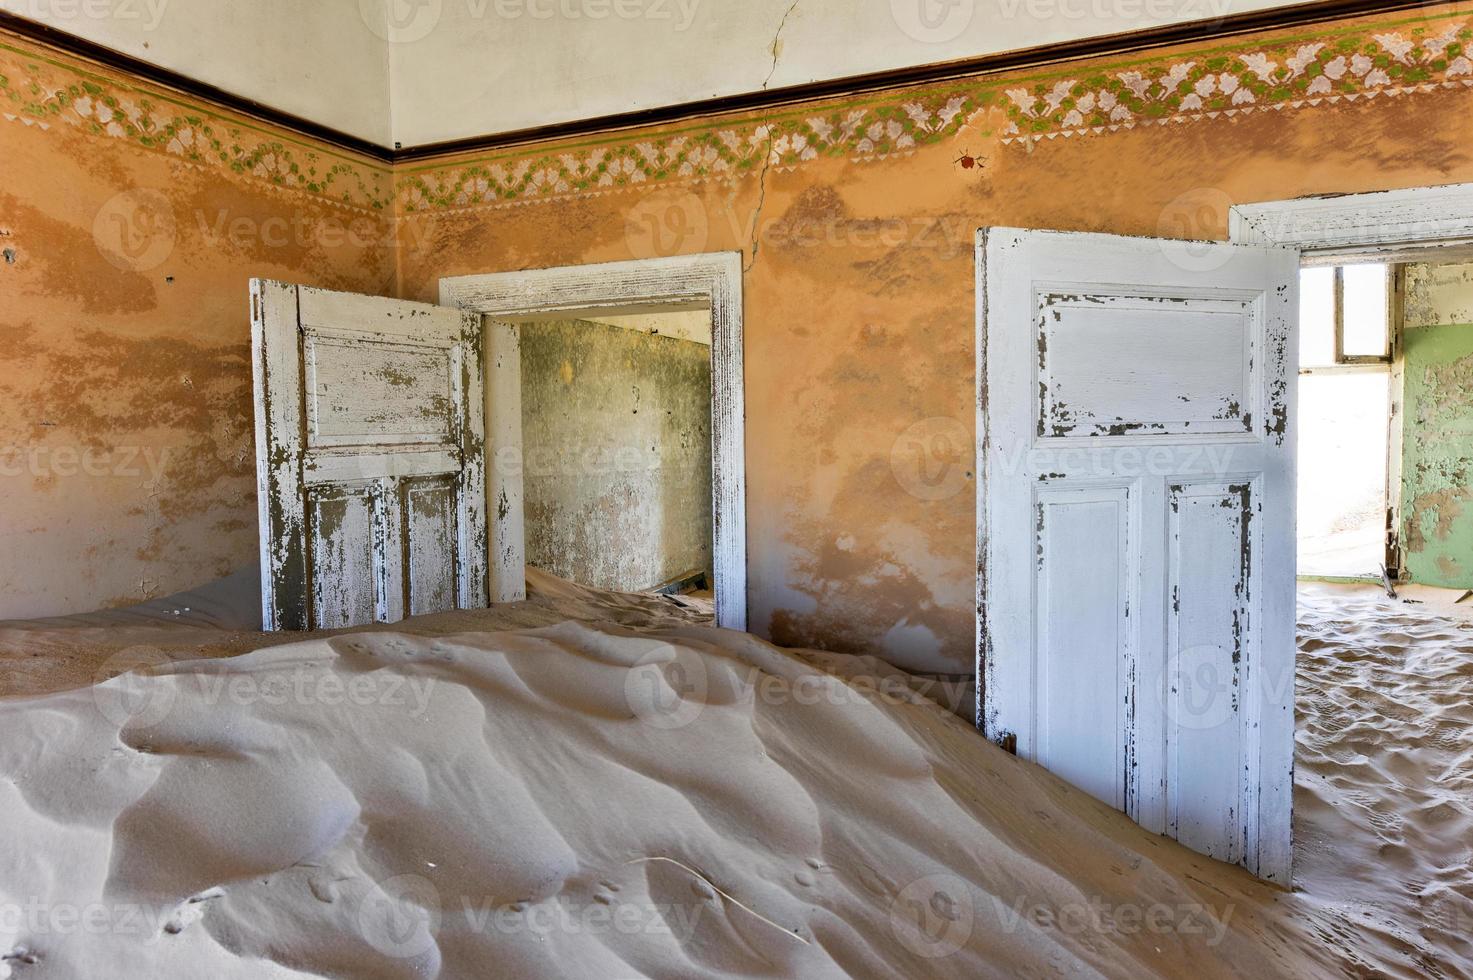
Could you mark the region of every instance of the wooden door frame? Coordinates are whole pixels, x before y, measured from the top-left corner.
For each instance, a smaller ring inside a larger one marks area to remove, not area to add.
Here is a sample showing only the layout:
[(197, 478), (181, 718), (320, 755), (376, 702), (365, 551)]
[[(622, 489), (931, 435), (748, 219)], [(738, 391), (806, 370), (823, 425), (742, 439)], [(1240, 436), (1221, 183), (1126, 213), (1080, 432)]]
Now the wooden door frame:
[[(1247, 203), (1231, 207), (1229, 214), (1229, 241), (1247, 244), (1273, 244), (1297, 247), (1303, 252), (1305, 266), (1353, 260), (1393, 263), (1466, 260), (1473, 252), (1473, 182), (1376, 192)], [(1390, 514), (1386, 551), (1388, 570), (1401, 563), (1401, 479), (1402, 433), (1398, 426), (1403, 416), (1405, 379), (1401, 355), (1401, 296), (1392, 321), (1391, 405), (1392, 423), (1388, 432), (1387, 503)], [(1403, 277), (1398, 269), (1396, 279), (1398, 290)], [(1297, 350), (1293, 355), (1297, 374)]]
[(507, 602), (525, 599), (525, 530), (523, 522), (524, 491), (520, 465), (502, 466), (500, 460), (522, 460), (520, 343), (515, 321), (554, 316), (575, 319), (605, 315), (709, 309), (712, 319), (712, 476), (713, 556), (717, 626), (740, 630), (747, 629), (747, 568), (742, 273), (740, 252), (721, 252), (575, 266), (446, 277), (440, 280), (440, 304), (482, 314), (486, 321), (485, 337), (488, 463), (487, 476), (491, 602)]

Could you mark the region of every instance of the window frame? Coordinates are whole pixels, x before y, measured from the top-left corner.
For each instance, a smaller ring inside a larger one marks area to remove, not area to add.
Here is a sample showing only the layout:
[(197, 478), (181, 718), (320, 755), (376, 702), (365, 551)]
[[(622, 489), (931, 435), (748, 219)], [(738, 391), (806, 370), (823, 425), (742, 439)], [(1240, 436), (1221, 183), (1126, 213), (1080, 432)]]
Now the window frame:
[[(1337, 262), (1333, 267), (1333, 319), (1334, 367), (1387, 366), (1393, 362), (1399, 332), (1397, 318), (1401, 305), (1399, 301), (1403, 267), (1401, 263), (1369, 263), (1353, 261)], [(1360, 265), (1365, 264), (1384, 264), (1386, 277), (1386, 307), (1385, 311), (1386, 343), (1383, 355), (1346, 354), (1345, 347), (1344, 268), (1348, 265)], [(1301, 373), (1313, 372), (1316, 368), (1302, 368)], [(1318, 368), (1322, 372), (1325, 366)]]

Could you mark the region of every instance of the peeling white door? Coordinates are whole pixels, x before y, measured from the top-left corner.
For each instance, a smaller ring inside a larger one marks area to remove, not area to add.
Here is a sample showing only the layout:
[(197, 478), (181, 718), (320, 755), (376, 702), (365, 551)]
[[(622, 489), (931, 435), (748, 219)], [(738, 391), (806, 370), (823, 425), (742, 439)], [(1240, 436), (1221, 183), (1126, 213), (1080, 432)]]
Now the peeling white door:
[(978, 240), (979, 723), (989, 737), (1126, 813), (1147, 828), (1280, 883), (1290, 883), (1294, 652), (1294, 387), (1298, 252), (1280, 248), (996, 228), (982, 230)]
[(257, 460), (264, 624), (267, 630), (332, 629), (451, 609), (484, 607), (487, 595), (481, 338), (478, 315), (419, 303), (342, 293), (255, 279), (251, 286)]

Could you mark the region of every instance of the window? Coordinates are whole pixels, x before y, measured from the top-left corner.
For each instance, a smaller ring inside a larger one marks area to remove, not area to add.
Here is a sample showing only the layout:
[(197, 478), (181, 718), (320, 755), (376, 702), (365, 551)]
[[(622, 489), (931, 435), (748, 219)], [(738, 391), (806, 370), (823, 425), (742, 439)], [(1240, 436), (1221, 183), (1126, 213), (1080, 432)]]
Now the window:
[(1392, 312), (1396, 267), (1385, 263), (1358, 263), (1344, 265), (1311, 267), (1301, 271), (1300, 344), (1300, 371), (1346, 365), (1383, 365), (1391, 362)]

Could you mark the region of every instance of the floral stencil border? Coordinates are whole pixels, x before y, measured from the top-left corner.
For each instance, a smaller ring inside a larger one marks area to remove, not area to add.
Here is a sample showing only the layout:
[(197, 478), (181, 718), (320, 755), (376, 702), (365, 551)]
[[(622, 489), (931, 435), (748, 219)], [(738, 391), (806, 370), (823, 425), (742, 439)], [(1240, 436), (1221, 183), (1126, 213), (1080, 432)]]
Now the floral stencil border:
[(1025, 75), (988, 76), (800, 106), (743, 118), (696, 120), (685, 126), (558, 145), (516, 147), (477, 159), (393, 166), (379, 164), (185, 100), (166, 88), (133, 82), (83, 60), (0, 33), (0, 120), (49, 129), (56, 126), (131, 145), (368, 212), (416, 213), (516, 206), (666, 183), (731, 181), (824, 158), (876, 161), (947, 141), (980, 116), (986, 120), (984, 136), (1016, 148), (1061, 138), (1092, 136), (1150, 125), (1182, 124), (1267, 110), (1292, 110), (1338, 102), (1473, 87), (1472, 18), (1466, 9), (1394, 20), (1387, 17), (1290, 36), (1245, 38), (1204, 50)]
[(214, 109), (188, 103), (167, 89), (136, 83), (102, 71), (92, 64), (0, 32), (0, 120), (49, 130), (56, 126), (100, 138), (124, 141), (143, 149), (166, 154), (198, 166), (214, 167), (280, 188), (302, 192), (355, 210), (385, 213), (393, 204), (391, 169), (306, 142), (284, 131), (271, 131)]
[(435, 163), (396, 170), (398, 206), (403, 213), (513, 206), (653, 184), (742, 179), (770, 168), (789, 169), (820, 157), (875, 161), (948, 140), (981, 110), (1003, 121), (987, 133), (1004, 145), (1028, 146), (1042, 141), (1246, 114), (1473, 86), (1468, 12), (1453, 12), (1390, 23), (1386, 20), (1323, 31), (1315, 38), (1246, 39), (1207, 51), (1025, 78), (978, 79), (793, 110), (725, 123), (706, 121), (688, 128), (553, 148), (520, 148), (478, 161)]

